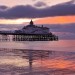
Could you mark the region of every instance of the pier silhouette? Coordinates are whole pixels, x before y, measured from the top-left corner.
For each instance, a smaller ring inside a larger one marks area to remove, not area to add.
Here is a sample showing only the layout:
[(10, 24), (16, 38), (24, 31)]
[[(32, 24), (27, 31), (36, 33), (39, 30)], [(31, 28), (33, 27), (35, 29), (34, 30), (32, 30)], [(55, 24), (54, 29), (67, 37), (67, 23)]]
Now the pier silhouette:
[(0, 35), (5, 36), (3, 38), (7, 40), (8, 40), (9, 35), (10, 35), (14, 36), (12, 38), (13, 41), (57, 41), (58, 40), (58, 36), (57, 36), (51, 32), (49, 32), (49, 28), (47, 27), (42, 26), (44, 25), (40, 26), (42, 27), (34, 25), (33, 21), (31, 20), (29, 24), (30, 25), (25, 26), (21, 29), (20, 30), (8, 31), (0, 31)]

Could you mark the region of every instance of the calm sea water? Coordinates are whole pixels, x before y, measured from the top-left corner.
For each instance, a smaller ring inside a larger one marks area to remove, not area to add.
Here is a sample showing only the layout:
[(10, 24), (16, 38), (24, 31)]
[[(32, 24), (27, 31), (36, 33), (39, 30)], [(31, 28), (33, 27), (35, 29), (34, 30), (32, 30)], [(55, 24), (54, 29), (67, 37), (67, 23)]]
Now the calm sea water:
[(75, 75), (75, 40), (61, 40), (59, 41), (45, 41), (39, 42), (41, 41), (31, 42), (26, 41), (24, 42), (15, 42), (9, 41), (11, 42), (7, 41), (8, 42), (4, 41), (0, 41), (0, 75)]
[(22, 41), (24, 42), (19, 41), (21, 42), (15, 41), (16, 42), (10, 41), (11, 42), (7, 41), (0, 41), (0, 48), (4, 48), (15, 49), (28, 49), (41, 50), (46, 50), (59, 51), (75, 51), (75, 40), (60, 40), (58, 41), (34, 41), (36, 42), (32, 41), (30, 42), (31, 41), (27, 42), (29, 41)]

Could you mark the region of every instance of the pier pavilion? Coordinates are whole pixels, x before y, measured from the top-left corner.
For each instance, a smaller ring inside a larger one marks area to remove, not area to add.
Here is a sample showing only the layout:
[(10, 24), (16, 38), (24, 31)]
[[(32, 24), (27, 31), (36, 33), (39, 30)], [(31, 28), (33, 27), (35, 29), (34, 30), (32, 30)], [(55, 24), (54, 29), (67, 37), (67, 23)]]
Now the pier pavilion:
[(9, 39), (8, 38), (9, 35), (13, 35), (12, 40), (15, 41), (57, 41), (58, 40), (58, 36), (55, 35), (50, 32), (49, 33), (49, 28), (48, 27), (44, 27), (42, 24), (42, 26), (38, 26), (34, 25), (33, 21), (31, 20), (29, 24), (30, 25), (25, 26), (21, 29), (20, 30), (16, 30), (13, 32), (8, 32), (0, 31), (0, 35), (5, 36), (5, 38)]

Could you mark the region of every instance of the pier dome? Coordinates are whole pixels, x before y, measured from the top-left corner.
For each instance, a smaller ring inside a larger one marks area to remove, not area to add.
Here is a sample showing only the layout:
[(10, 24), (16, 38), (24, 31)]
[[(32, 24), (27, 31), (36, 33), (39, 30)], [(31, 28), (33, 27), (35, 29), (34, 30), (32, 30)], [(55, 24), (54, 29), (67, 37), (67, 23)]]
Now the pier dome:
[(49, 28), (42, 26), (38, 26), (34, 25), (33, 21), (31, 20), (29, 24), (29, 25), (23, 27), (21, 31), (24, 33), (29, 34), (48, 34), (49, 32)]
[(31, 19), (30, 24), (30, 25), (34, 25), (33, 21)]

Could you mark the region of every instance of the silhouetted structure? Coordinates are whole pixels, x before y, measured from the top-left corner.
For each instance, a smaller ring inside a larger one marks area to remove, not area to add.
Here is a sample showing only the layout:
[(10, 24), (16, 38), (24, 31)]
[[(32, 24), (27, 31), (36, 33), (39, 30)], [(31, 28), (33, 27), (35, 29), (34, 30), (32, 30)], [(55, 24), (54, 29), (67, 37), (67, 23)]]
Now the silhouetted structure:
[[(49, 28), (45, 27), (42, 25), (41, 27), (34, 25), (33, 21), (31, 20), (29, 24), (30, 25), (25, 26), (20, 30), (16, 30), (15, 33), (18, 34), (23, 34), (21, 35), (15, 35), (13, 39), (13, 40), (20, 41), (53, 41), (54, 39), (54, 41), (58, 40), (58, 38), (55, 34), (54, 36), (50, 31), (49, 33)], [(25, 35), (24, 36), (24, 34), (25, 34)]]
[[(13, 41), (57, 41), (58, 40), (58, 36), (55, 35), (50, 32), (49, 33), (49, 28), (47, 27), (42, 26), (44, 25), (40, 26), (42, 27), (34, 25), (33, 21), (31, 20), (29, 24), (29, 25), (23, 27), (22, 29), (13, 31), (14, 32), (8, 31), (0, 31), (0, 34), (4, 36), (11, 35), (13, 35), (13, 39), (12, 37)], [(7, 40), (7, 37), (6, 38)]]

